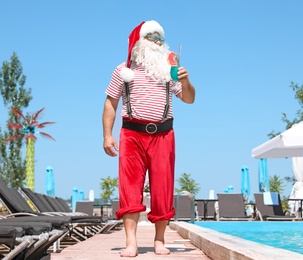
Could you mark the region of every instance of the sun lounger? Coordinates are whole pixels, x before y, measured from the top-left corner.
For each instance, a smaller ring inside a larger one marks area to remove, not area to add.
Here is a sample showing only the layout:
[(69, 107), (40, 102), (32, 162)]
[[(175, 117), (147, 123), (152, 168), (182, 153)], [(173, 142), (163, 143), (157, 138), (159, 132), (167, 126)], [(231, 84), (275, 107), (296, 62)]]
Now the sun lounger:
[(222, 221), (226, 220), (231, 221), (243, 221), (252, 220), (252, 217), (250, 217), (246, 215), (245, 204), (244, 199), (242, 194), (231, 194), (225, 193), (223, 194), (217, 194), (218, 198), (218, 213), (217, 220)]
[[(24, 192), (22, 196), (20, 192), (13, 188), (8, 188), (4, 183), (0, 181), (0, 198), (9, 210), (12, 213), (16, 215), (60, 215), (71, 216), (73, 221), (78, 223), (100, 225), (102, 220), (100, 216), (87, 216), (87, 214), (80, 212), (55, 212), (51, 206), (46, 198), (48, 196), (41, 196), (42, 195), (31, 191), (34, 196), (25, 196)], [(26, 201), (30, 201), (30, 204), (35, 206), (34, 211)], [(41, 209), (41, 207), (47, 210), (46, 212)], [(40, 195), (40, 198), (39, 198), (35, 195)]]
[[(51, 246), (63, 235), (69, 230), (67, 228), (55, 229), (53, 225), (50, 222), (34, 221), (38, 218), (34, 217), (30, 217), (29, 221), (27, 221), (21, 217), (17, 218), (9, 219), (5, 218), (0, 220), (0, 244), (5, 246), (9, 246), (10, 251), (5, 255), (3, 259), (25, 259), (29, 260), (40, 259), (47, 254), (47, 249)], [(6, 235), (2, 232), (9, 226), (14, 235), (13, 240), (10, 244), (4, 239)]]
[(280, 196), (278, 193), (278, 204), (276, 205), (265, 205), (264, 202), (264, 198), (263, 193), (257, 193), (253, 195), (255, 196), (256, 209), (256, 218), (260, 219), (261, 221), (265, 220), (278, 221), (289, 221), (296, 220), (296, 216), (286, 216), (284, 212), (283, 211)]
[[(22, 197), (22, 195), (13, 188), (8, 188), (4, 183), (0, 181), (0, 198), (3, 202), (7, 209), (8, 209), (12, 216), (16, 217), (25, 216), (55, 216), (59, 214), (52, 214), (49, 212), (41, 212), (33, 210), (26, 202), (26, 198)], [(71, 221), (69, 226), (70, 230), (70, 237), (75, 241), (79, 242), (84, 240), (93, 235), (99, 233), (102, 229), (103, 224), (100, 217), (80, 216), (70, 214)], [(63, 217), (65, 215), (60, 215)]]
[(175, 195), (174, 203), (175, 211), (176, 211), (174, 219), (177, 221), (194, 221), (195, 217), (195, 210), (194, 199), (190, 193), (185, 193), (183, 194)]
[(25, 234), (23, 227), (16, 227), (8, 225), (4, 225), (6, 226), (0, 226), (0, 239), (1, 251), (0, 258), (3, 259), (11, 259), (15, 256), (19, 254), (29, 246), (32, 241), (29, 239), (23, 239), (23, 241), (22, 242), (20, 238)]
[(94, 211), (93, 206), (94, 202), (92, 201), (78, 201), (77, 200), (76, 205), (75, 211), (77, 212), (81, 212), (87, 215), (88, 216), (93, 216), (93, 209)]
[(116, 219), (116, 212), (119, 208), (119, 200), (112, 200), (111, 204), (112, 214), (112, 219)]
[(72, 212), (71, 206), (70, 208), (65, 201), (61, 198), (59, 197), (55, 197), (60, 205), (61, 205), (62, 209), (64, 209), (64, 212)]
[(22, 188), (20, 189), (23, 195), (29, 200), (30, 200), (33, 205), (38, 212), (43, 212), (44, 214), (55, 215), (61, 215), (82, 216), (88, 216), (88, 214), (81, 212), (72, 212), (70, 208), (66, 207), (65, 208), (64, 204), (67, 206), (67, 204), (61, 199), (38, 193), (35, 192), (27, 188)]
[[(77, 225), (74, 225), (74, 228), (79, 229), (80, 227), (80, 232), (83, 228), (84, 232), (83, 240), (87, 236), (93, 236), (91, 235), (102, 233), (102, 230), (104, 223), (102, 223), (102, 218), (99, 216), (90, 216), (84, 212), (72, 212), (67, 206), (67, 208), (63, 206), (63, 201), (51, 196), (40, 194), (32, 191), (26, 188), (22, 188), (21, 191), (27, 198), (31, 200), (38, 212), (49, 215), (71, 216), (74, 223), (77, 223)], [(90, 202), (89, 206), (93, 207), (93, 202)], [(47, 209), (47, 212), (42, 211)], [(80, 233), (77, 234), (80, 236)]]
[(43, 214), (49, 213), (51, 215), (64, 215), (62, 214), (57, 214), (55, 210), (48, 202), (42, 194), (34, 192), (31, 190), (27, 188), (21, 188), (20, 190), (23, 196), (28, 200), (29, 200), (34, 207), (37, 212), (43, 212)]
[[(0, 198), (10, 202), (6, 205), (10, 207), (10, 211), (16, 216), (25, 215), (62, 216), (71, 216), (70, 232), (71, 238), (78, 242), (86, 239), (96, 234), (99, 234), (103, 232), (105, 224), (100, 216), (89, 216), (85, 213), (81, 212), (72, 212), (68, 209), (69, 212), (58, 212), (54, 210), (62, 210), (64, 209), (63, 205), (61, 208), (56, 208), (55, 204), (48, 203), (53, 199), (59, 201), (55, 198), (45, 195), (34, 192), (26, 188), (22, 188), (21, 193), (15, 189), (6, 187), (6, 185), (0, 182)], [(30, 207), (26, 201), (29, 201), (32, 206), (36, 209), (34, 210)], [(9, 200), (13, 195), (14, 197), (15, 203)], [(1, 192), (1, 188), (4, 192)]]

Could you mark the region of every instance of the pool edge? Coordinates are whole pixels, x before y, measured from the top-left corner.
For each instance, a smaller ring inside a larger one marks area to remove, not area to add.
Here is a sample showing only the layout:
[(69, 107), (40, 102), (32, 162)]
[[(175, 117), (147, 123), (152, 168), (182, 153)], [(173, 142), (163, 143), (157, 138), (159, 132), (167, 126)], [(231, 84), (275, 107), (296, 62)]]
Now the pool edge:
[(225, 260), (229, 259), (242, 260), (268, 260), (303, 259), (303, 255), (298, 253), (265, 245), (218, 232), (213, 230), (194, 225), (186, 222), (170, 222), (169, 225), (172, 230), (176, 230), (184, 239), (189, 239), (192, 244), (204, 252), (209, 258), (217, 260)]

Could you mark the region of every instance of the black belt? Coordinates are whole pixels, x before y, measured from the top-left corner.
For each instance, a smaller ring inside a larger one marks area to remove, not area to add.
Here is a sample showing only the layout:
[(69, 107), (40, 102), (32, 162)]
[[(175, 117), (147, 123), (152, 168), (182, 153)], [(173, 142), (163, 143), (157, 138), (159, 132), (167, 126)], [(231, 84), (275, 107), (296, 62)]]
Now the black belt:
[(163, 123), (147, 123), (147, 124), (130, 121), (123, 119), (122, 129), (123, 128), (139, 132), (143, 132), (151, 134), (164, 132), (167, 131), (171, 130), (173, 127), (173, 119), (169, 119), (169, 120)]

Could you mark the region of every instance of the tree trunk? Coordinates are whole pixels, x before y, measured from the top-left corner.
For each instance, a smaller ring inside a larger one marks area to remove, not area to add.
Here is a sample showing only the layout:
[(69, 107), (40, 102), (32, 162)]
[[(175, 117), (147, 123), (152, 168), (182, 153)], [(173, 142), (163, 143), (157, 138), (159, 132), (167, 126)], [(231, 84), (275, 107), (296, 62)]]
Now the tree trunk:
[(35, 143), (33, 139), (29, 138), (27, 139), (26, 152), (26, 184), (29, 189), (34, 190), (35, 182), (34, 169), (34, 165)]

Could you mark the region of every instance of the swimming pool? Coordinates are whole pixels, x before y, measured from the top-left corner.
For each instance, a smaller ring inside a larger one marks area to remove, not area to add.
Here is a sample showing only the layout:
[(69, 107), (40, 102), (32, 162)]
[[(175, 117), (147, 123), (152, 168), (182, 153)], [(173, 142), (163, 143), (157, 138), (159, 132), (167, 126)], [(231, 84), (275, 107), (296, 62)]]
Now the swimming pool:
[(293, 221), (244, 221), (205, 221), (201, 222), (195, 222), (196, 225), (206, 228), (245, 239), (267, 245), (288, 250), (302, 254), (303, 254), (303, 222)]

